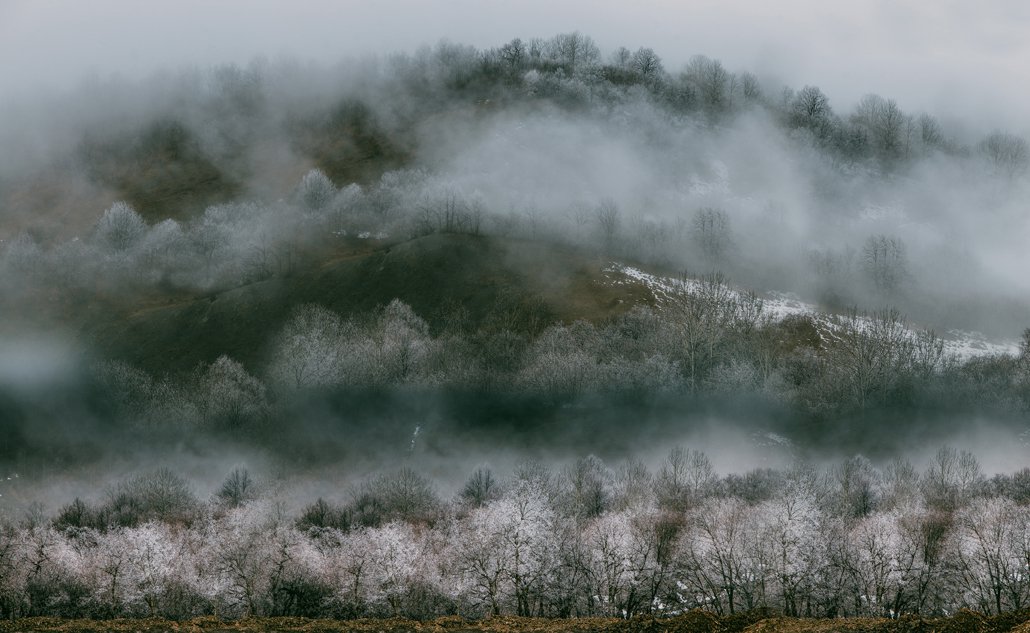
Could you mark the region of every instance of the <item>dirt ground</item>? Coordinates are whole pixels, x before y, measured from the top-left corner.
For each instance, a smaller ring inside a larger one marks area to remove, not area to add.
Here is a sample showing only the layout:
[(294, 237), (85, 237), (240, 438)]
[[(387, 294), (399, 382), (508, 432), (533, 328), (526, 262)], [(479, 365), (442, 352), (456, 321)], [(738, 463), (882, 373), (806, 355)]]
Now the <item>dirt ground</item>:
[(870, 618), (828, 619), (804, 619), (768, 616), (764, 614), (743, 614), (723, 618), (699, 610), (679, 616), (659, 619), (641, 618), (629, 620), (596, 618), (546, 619), (499, 617), (477, 620), (449, 617), (422, 622), (396, 619), (337, 620), (293, 618), (257, 618), (231, 621), (208, 617), (182, 621), (151, 619), (71, 620), (52, 618), (30, 618), (0, 622), (0, 633), (52, 632), (57, 633), (245, 633), (249, 632), (320, 633), (659, 633), (1030, 633), (1030, 611), (989, 617), (966, 611), (944, 618), (905, 617), (894, 620)]

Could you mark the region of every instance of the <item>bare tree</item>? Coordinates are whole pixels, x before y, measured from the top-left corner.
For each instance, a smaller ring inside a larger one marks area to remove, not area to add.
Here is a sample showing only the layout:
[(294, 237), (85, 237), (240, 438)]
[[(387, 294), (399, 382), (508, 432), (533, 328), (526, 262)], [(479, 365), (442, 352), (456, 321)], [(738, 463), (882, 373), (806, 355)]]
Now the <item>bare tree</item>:
[(829, 480), (830, 493), (834, 510), (838, 515), (849, 521), (867, 516), (874, 512), (878, 505), (877, 493), (879, 488), (880, 475), (868, 460), (860, 455), (845, 460), (830, 471)]
[(515, 38), (510, 42), (502, 46), (499, 51), (500, 58), (511, 72), (518, 72), (522, 70), (528, 62), (528, 52), (525, 43), (519, 38)]
[(1030, 146), (1023, 138), (1013, 135), (1000, 132), (994, 132), (986, 137), (976, 148), (998, 174), (1013, 177), (1024, 174), (1030, 166)]
[(641, 460), (631, 459), (620, 465), (615, 474), (612, 507), (621, 510), (636, 505), (648, 505), (656, 501), (654, 479), (647, 467)]
[(825, 138), (832, 131), (832, 121), (833, 113), (827, 97), (817, 86), (806, 86), (796, 94), (790, 104), (789, 120), (792, 127), (809, 129), (818, 138)]
[(630, 69), (633, 53), (624, 46), (621, 46), (612, 53), (611, 58), (612, 65), (619, 69), (626, 70)]
[(742, 98), (745, 104), (751, 105), (760, 102), (763, 96), (761, 85), (754, 73), (746, 72), (739, 75), (739, 86)]
[(498, 484), (490, 469), (486, 468), (479, 468), (469, 477), (459, 494), (461, 499), (473, 507), (480, 507), (496, 498), (498, 494)]
[(655, 492), (660, 508), (672, 511), (683, 511), (698, 504), (710, 491), (715, 482), (714, 470), (708, 457), (702, 452), (695, 450), (688, 451), (677, 446), (670, 451), (654, 479)]
[(693, 240), (710, 263), (721, 263), (732, 247), (733, 243), (729, 220), (728, 216), (724, 210), (711, 207), (703, 207), (696, 212), (694, 216), (691, 229)]
[(880, 490), (879, 495), (882, 507), (886, 509), (900, 508), (913, 504), (919, 495), (919, 474), (911, 463), (906, 460), (898, 458), (892, 461), (883, 469), (880, 481)]
[(939, 149), (944, 145), (945, 141), (943, 131), (937, 119), (929, 114), (923, 113), (917, 119), (917, 123), (919, 130), (919, 138), (924, 148), (928, 150)]
[(698, 280), (686, 278), (680, 280), (681, 290), (670, 296), (668, 308), (674, 332), (677, 336), (687, 378), (694, 388), (699, 388), (714, 368), (730, 359), (735, 347), (731, 342), (739, 334), (744, 341), (761, 321), (764, 303), (752, 293), (741, 293), (730, 289), (721, 275), (713, 274)]
[(994, 614), (1024, 609), (1030, 600), (1030, 586), (1026, 581), (1025, 523), (1027, 519), (1025, 509), (1017, 508), (1011, 500), (998, 498), (976, 500), (960, 513), (958, 519), (958, 565), (962, 581), (972, 595), (974, 607), (980, 612)]
[(592, 455), (578, 460), (563, 471), (562, 478), (568, 493), (568, 509), (575, 518), (588, 519), (604, 513), (611, 505), (613, 474), (598, 457)]
[(664, 70), (661, 60), (655, 52), (649, 48), (639, 48), (632, 56), (629, 62), (630, 68), (648, 83), (656, 82), (662, 77)]
[(729, 91), (730, 75), (718, 60), (714, 60), (702, 55), (691, 57), (685, 72), (686, 77), (696, 90), (702, 107), (709, 116), (717, 116), (729, 108)]
[(887, 309), (869, 316), (853, 310), (835, 319), (833, 332), (826, 337), (822, 355), (827, 364), (821, 389), (828, 398), (839, 406), (846, 403), (863, 410), (875, 404), (886, 404), (904, 375), (903, 371), (908, 368), (911, 356), (912, 340), (902, 316), (897, 310)]
[(237, 507), (256, 498), (254, 482), (246, 468), (235, 468), (227, 477), (217, 492), (217, 497), (230, 507)]
[(921, 485), (924, 497), (929, 506), (945, 511), (953, 511), (970, 499), (983, 486), (984, 478), (977, 459), (967, 451), (958, 451), (952, 447), (944, 446), (939, 449), (923, 474)]
[(736, 499), (711, 499), (695, 514), (679, 548), (683, 559), (679, 564), (682, 581), (690, 590), (689, 594), (698, 606), (703, 605), (721, 615), (757, 607), (759, 603), (755, 598), (756, 589), (761, 586), (762, 578), (759, 567), (754, 564), (753, 551), (748, 541), (755, 536), (751, 528), (752, 513), (746, 504)]
[(418, 213), (415, 223), (415, 235), (427, 235), (433, 233), (463, 233), (478, 236), (481, 230), (484, 213), (482, 204), (477, 200), (470, 201), (466, 200), (454, 191), (445, 191), (443, 194), (426, 198), (418, 208)]
[(618, 208), (613, 200), (609, 199), (605, 199), (599, 205), (596, 212), (597, 221), (600, 228), (605, 247), (610, 250), (615, 244), (616, 237), (620, 227), (620, 216)]
[(600, 58), (600, 51), (594, 42), (590, 37), (581, 34), (576, 32), (561, 34), (554, 37), (550, 44), (551, 54), (552, 59), (566, 69), (568, 73), (573, 74), (598, 62)]
[(869, 134), (870, 139), (880, 158), (889, 166), (892, 162), (906, 157), (910, 149), (909, 133), (913, 130), (909, 120), (894, 100), (885, 99), (877, 95), (871, 94), (862, 98), (851, 120), (863, 127)]
[(869, 237), (863, 245), (862, 254), (862, 261), (864, 270), (868, 278), (876, 289), (887, 294), (899, 291), (909, 277), (908, 268), (908, 261), (904, 242), (900, 238), (884, 235), (875, 235)]

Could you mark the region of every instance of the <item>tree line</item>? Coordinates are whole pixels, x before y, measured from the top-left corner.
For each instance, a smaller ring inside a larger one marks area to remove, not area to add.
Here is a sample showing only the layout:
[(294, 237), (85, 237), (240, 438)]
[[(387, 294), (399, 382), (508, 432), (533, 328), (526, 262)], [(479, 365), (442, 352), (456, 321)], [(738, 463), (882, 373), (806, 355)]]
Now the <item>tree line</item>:
[(111, 486), (99, 501), (76, 500), (51, 516), (34, 506), (18, 521), (0, 525), (0, 616), (91, 617), (302, 616), (430, 618), (450, 614), (478, 617), (503, 614), (552, 617), (672, 615), (696, 608), (726, 615), (759, 609), (808, 617), (939, 615), (966, 608), (990, 615), (1027, 608), (1030, 592), (1030, 470), (985, 477), (974, 455), (944, 446), (921, 472), (903, 460), (879, 468), (859, 456), (819, 469), (805, 464), (719, 476), (704, 453), (675, 447), (654, 471), (632, 459), (613, 467), (590, 455), (555, 471), (537, 462), (525, 462), (504, 478), (481, 466), (448, 498), (441, 497), (432, 481), (410, 468), (380, 473), (354, 486), (337, 501), (321, 499), (291, 512), (274, 489), (237, 467), (207, 501), (196, 498), (187, 480), (167, 469), (140, 474)]
[(832, 421), (855, 417), (874, 429), (878, 414), (990, 414), (1001, 419), (1022, 417), (1030, 407), (1030, 345), (1025, 337), (1019, 352), (960, 359), (950, 353), (934, 331), (914, 328), (895, 310), (770, 318), (759, 296), (732, 288), (718, 274), (697, 279), (672, 280), (671, 290), (655, 307), (641, 306), (597, 324), (581, 321), (548, 325), (529, 314), (489, 315), (479, 327), (469, 327), (460, 313), (441, 319), (435, 328), (398, 299), (371, 313), (346, 318), (315, 304), (298, 307), (280, 332), (267, 343), (267, 361), (254, 373), (225, 355), (186, 374), (152, 375), (123, 362), (101, 362), (94, 367), (93, 381), (110, 417), (128, 428), (223, 431), (232, 435), (264, 429), (286, 435), (302, 403), (361, 394), (384, 400), (389, 392), (419, 394), (476, 394), (501, 401), (513, 397), (551, 408), (594, 399), (643, 403), (681, 397), (712, 401), (750, 399), (756, 410), (784, 408), (832, 429)]

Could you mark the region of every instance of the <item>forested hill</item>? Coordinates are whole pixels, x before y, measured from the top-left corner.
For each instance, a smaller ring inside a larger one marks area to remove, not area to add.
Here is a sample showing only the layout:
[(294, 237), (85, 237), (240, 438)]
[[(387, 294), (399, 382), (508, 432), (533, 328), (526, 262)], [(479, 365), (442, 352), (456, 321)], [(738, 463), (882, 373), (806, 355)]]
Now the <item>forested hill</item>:
[[(811, 441), (895, 447), (870, 429), (939, 437), (983, 419), (1018, 431), (1030, 406), (1024, 275), (1028, 150), (1021, 137), (973, 124), (948, 126), (877, 94), (840, 106), (814, 85), (788, 87), (702, 55), (672, 69), (652, 49), (602, 51), (583, 33), (565, 33), (546, 40), (514, 40), (485, 51), (449, 42), (408, 54), (322, 67), (263, 62), (162, 74), (142, 81), (102, 81), (34, 107), (12, 108), (2, 127), (6, 160), (0, 163), (0, 333), (7, 358), (33, 357), (34, 363), (11, 362), (1, 374), (10, 456), (41, 452), (54, 435), (26, 430), (81, 419), (123, 429), (209, 429), (232, 439), (287, 434), (316, 403), (374, 394), (461, 395), (461, 405), (440, 415), (451, 422), (517, 427), (533, 417), (572, 430), (611, 404), (660, 410), (663, 428), (671, 411), (748, 419)], [(53, 389), (68, 391), (61, 398), (39, 398)]]

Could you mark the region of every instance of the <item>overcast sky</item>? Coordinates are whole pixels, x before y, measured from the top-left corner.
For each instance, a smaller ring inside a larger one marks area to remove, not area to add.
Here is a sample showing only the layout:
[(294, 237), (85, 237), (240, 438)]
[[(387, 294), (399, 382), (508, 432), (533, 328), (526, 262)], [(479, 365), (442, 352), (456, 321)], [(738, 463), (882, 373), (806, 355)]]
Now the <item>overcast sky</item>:
[(971, 117), (1024, 134), (1030, 130), (1027, 74), (1030, 64), (1030, 3), (1019, 0), (977, 2), (950, 0), (776, 0), (375, 0), (260, 2), (253, 0), (179, 0), (160, 2), (117, 0), (0, 0), (0, 93), (21, 96), (36, 89), (69, 87), (86, 74), (134, 76), (160, 68), (220, 62), (246, 62), (258, 55), (333, 61), (345, 56), (408, 50), (445, 38), (482, 47), (496, 46), (518, 35), (524, 38), (577, 30), (592, 36), (606, 52), (620, 45), (653, 47), (672, 71), (697, 52), (720, 59), (732, 70), (753, 70), (796, 87), (808, 84), (820, 85), (838, 109), (846, 109), (865, 92), (896, 98), (905, 110), (928, 110), (944, 117)]

